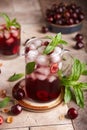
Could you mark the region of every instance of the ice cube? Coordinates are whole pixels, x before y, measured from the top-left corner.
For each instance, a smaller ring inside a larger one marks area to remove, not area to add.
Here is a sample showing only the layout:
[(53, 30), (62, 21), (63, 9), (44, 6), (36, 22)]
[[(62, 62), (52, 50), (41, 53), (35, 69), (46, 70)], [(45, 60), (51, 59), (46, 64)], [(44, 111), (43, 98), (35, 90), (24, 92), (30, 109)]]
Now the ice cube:
[(36, 79), (36, 77), (35, 73), (33, 73), (29, 76), (34, 80)]
[(38, 52), (41, 54), (42, 54), (46, 46), (42, 46), (38, 48)]
[(44, 80), (48, 77), (46, 75), (38, 74), (39, 73), (35, 74), (37, 79), (42, 80)]
[(14, 39), (15, 38), (11, 37), (10, 38), (6, 40), (6, 42), (9, 46), (10, 45), (14, 42)]
[(18, 37), (19, 35), (19, 30), (14, 29), (12, 30), (11, 31), (11, 32), (14, 37)]
[(6, 39), (9, 39), (10, 37), (10, 32), (6, 30), (4, 30), (4, 35)]
[(43, 65), (44, 66), (45, 64), (45, 67), (48, 63), (48, 59), (46, 55), (39, 55), (36, 60), (37, 64)]
[(3, 31), (0, 31), (0, 38), (3, 38), (4, 34), (3, 36)]
[(62, 50), (60, 47), (56, 47), (54, 51), (54, 53), (57, 53), (58, 55), (61, 54)]
[(54, 75), (50, 76), (49, 76), (48, 80), (50, 81), (48, 82), (53, 82), (56, 78), (56, 76), (52, 76)]
[(0, 31), (4, 29), (4, 26), (2, 25), (0, 25)]
[(29, 49), (31, 50), (35, 50), (36, 48), (34, 44), (30, 44)]
[(59, 62), (58, 66), (60, 70), (62, 67), (62, 62)]
[(41, 47), (42, 41), (38, 39), (33, 42), (36, 48), (38, 48), (40, 45)]
[(38, 56), (38, 51), (36, 50), (30, 50), (28, 53), (28, 57), (30, 61), (35, 61), (37, 56)]
[(50, 55), (51, 62), (55, 63), (60, 61), (61, 59), (60, 55), (54, 52)]
[(36, 72), (40, 73), (47, 76), (50, 74), (50, 68), (48, 67), (41, 67), (37, 69)]

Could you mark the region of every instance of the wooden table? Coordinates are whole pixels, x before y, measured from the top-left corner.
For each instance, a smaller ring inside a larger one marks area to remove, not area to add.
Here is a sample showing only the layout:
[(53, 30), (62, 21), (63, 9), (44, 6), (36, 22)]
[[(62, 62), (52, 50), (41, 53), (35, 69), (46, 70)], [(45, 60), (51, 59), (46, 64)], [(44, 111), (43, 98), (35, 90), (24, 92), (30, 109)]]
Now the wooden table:
[[(87, 130), (87, 107), (87, 103), (86, 99), (87, 99), (86, 93), (85, 96), (85, 105), (84, 109), (80, 109), (74, 102), (71, 102), (68, 106), (63, 102), (58, 106), (48, 111), (44, 112), (34, 112), (23, 110), (23, 111), (20, 115), (16, 116), (13, 117), (13, 122), (10, 124), (5, 122), (0, 126), (0, 130), (61, 130)], [(34, 36), (38, 37), (42, 36), (49, 35), (55, 36), (55, 33), (48, 32), (47, 34), (42, 34), (40, 31), (41, 27), (44, 23), (40, 9), (40, 8), (39, 4), (37, 0), (28, 0), (30, 1), (25, 0), (21, 0), (21, 6), (20, 4), (20, 0), (12, 0), (10, 1), (4, 0), (5, 4), (4, 5), (2, 0), (2, 3), (0, 0), (0, 11), (3, 11), (7, 13), (11, 18), (15, 17), (20, 21), (22, 30), (21, 31), (21, 52), (23, 52), (24, 46), (23, 48), (23, 44), (27, 38), (30, 38)], [(14, 59), (6, 60), (1, 57), (0, 58), (0, 63), (2, 63), (3, 64), (1, 68), (2, 73), (0, 75), (0, 89), (6, 89), (8, 94), (11, 95), (11, 90), (15, 83), (10, 83), (7, 81), (8, 77), (12, 75), (14, 73), (24, 73), (25, 69), (25, 61), (23, 56), (20, 56)], [(86, 49), (77, 50), (73, 49), (73, 44), (74, 46), (75, 42), (73, 39), (76, 34), (77, 33), (72, 33), (74, 34), (62, 35), (63, 39), (64, 39), (69, 43), (67, 47), (66, 48), (70, 49), (72, 54), (74, 56), (87, 63), (87, 56)], [(69, 106), (70, 107), (74, 106), (75, 107), (79, 110), (79, 116), (73, 121), (69, 120), (71, 119), (64, 118), (60, 118), (67, 113), (68, 107)], [(85, 36), (87, 27), (86, 24), (87, 23), (85, 20), (84, 25), (82, 31), (84, 34)], [(0, 116), (1, 115), (6, 119), (9, 115), (0, 112)], [(85, 78), (82, 79), (85, 81), (87, 80), (86, 78)], [(34, 7), (33, 5), (34, 2)], [(8, 9), (7, 7), (8, 4)]]

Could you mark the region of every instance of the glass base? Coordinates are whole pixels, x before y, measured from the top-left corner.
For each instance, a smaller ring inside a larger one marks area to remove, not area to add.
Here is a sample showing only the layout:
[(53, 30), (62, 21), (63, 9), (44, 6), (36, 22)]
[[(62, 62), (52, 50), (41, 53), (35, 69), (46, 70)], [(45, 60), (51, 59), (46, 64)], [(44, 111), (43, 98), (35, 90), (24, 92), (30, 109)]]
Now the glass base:
[[(18, 103), (26, 110), (37, 112), (43, 112), (47, 110), (51, 110), (50, 109), (55, 107), (59, 105), (63, 100), (64, 94), (63, 88), (61, 88), (61, 92), (58, 97), (58, 98), (55, 99), (55, 100), (45, 103), (41, 103), (35, 102), (27, 97), (27, 94), (23, 100), (18, 100), (16, 99), (17, 104)], [(25, 92), (25, 79), (24, 79), (20, 81), (13, 86), (12, 95), (16, 90), (17, 92), (18, 88), (20, 88), (24, 89)]]

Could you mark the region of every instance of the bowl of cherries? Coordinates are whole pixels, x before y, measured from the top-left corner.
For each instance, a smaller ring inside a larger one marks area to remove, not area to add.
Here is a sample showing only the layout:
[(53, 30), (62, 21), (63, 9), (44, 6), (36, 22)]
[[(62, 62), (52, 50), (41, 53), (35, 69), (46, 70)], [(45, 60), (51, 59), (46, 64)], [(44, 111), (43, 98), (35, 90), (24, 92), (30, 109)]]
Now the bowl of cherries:
[(57, 5), (58, 4), (53, 4), (51, 7), (46, 9), (45, 16), (46, 24), (49, 30), (53, 32), (57, 32), (56, 33), (60, 32), (64, 34), (67, 34), (79, 31), (82, 27), (83, 22), (84, 18), (84, 14), (82, 9), (79, 5), (78, 7), (75, 3), (68, 4), (60, 3)]

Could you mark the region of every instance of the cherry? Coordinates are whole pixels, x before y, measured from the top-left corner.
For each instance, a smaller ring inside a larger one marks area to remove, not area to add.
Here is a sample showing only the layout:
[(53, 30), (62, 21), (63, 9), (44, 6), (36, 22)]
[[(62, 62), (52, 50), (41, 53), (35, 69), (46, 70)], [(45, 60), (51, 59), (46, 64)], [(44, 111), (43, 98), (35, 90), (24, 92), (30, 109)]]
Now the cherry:
[(41, 31), (43, 33), (47, 33), (49, 31), (47, 27), (46, 26), (42, 26)]
[(79, 19), (82, 21), (84, 18), (84, 14), (82, 13), (79, 14)]
[(61, 25), (67, 25), (78, 24), (80, 22), (84, 19), (84, 13), (82, 11), (81, 7), (78, 6), (74, 3), (72, 3), (68, 5), (66, 5), (62, 3), (58, 4), (57, 6), (57, 4), (53, 4), (51, 8), (46, 10), (46, 20), (51, 23)]
[(70, 25), (74, 24), (74, 22), (73, 18), (69, 18), (67, 21), (67, 24)]
[(83, 35), (79, 33), (75, 36), (75, 40), (78, 41), (84, 40), (83, 39)]
[(58, 70), (58, 64), (57, 63), (53, 63), (50, 68), (50, 72), (52, 73), (56, 73)]
[(18, 100), (22, 100), (25, 96), (25, 93), (23, 89), (19, 88), (18, 90), (13, 93), (13, 97)]
[(25, 47), (25, 54), (27, 54), (30, 50), (30, 48), (29, 47)]
[(17, 104), (13, 106), (12, 105), (11, 110), (12, 114), (17, 115), (21, 113), (22, 111), (22, 107), (18, 104)]
[(80, 49), (84, 47), (84, 43), (81, 41), (77, 41), (76, 46), (75, 44), (75, 49)]
[(3, 124), (4, 120), (2, 116), (0, 116), (0, 125)]
[(73, 119), (75, 119), (78, 115), (78, 113), (76, 109), (72, 107), (72, 108), (69, 109), (67, 113), (68, 118)]

